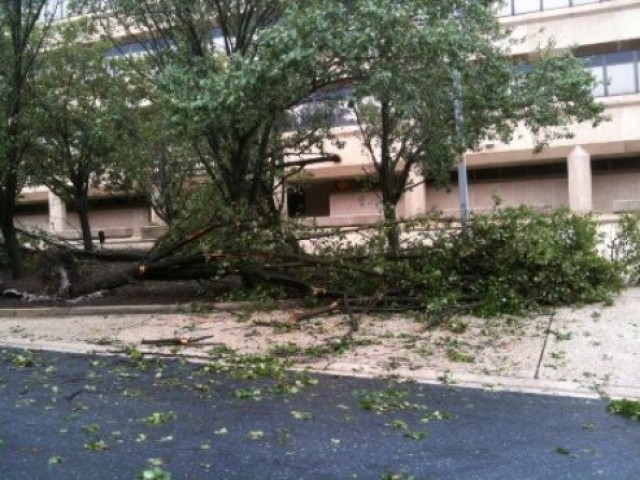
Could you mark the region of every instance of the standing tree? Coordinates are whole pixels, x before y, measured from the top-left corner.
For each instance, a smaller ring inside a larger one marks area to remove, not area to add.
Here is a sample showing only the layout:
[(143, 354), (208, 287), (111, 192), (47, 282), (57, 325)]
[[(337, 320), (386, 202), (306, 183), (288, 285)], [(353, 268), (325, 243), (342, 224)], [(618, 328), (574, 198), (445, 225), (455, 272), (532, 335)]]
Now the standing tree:
[(197, 166), (197, 151), (189, 140), (184, 138), (171, 128), (171, 120), (161, 103), (146, 104), (137, 110), (135, 118), (135, 140), (130, 142), (121, 154), (118, 160), (119, 165), (110, 179), (112, 186), (125, 191), (131, 191), (145, 198), (160, 219), (170, 226), (182, 217), (186, 208), (185, 203), (189, 196), (190, 190), (199, 173)]
[(120, 46), (123, 53), (134, 50), (148, 58), (145, 69), (137, 69), (138, 62), (131, 62), (136, 70), (150, 81), (152, 102), (165, 102), (171, 113), (172, 129), (197, 146), (200, 166), (217, 192), (220, 203), (242, 211), (249, 210), (275, 222), (280, 218), (272, 195), (286, 156), (316, 150), (322, 139), (328, 135), (329, 123), (304, 122), (306, 128), (290, 129), (294, 108), (307, 100), (309, 96), (340, 81), (344, 75), (328, 48), (333, 37), (327, 17), (336, 7), (326, 12), (316, 7), (331, 5), (325, 2), (290, 2), (277, 0), (221, 0), (194, 3), (188, 0), (114, 0), (103, 14), (95, 14), (106, 32), (123, 32), (131, 44)]
[[(410, 181), (412, 169), (439, 184), (447, 184), (452, 167), (463, 151), (476, 146), (486, 137), (509, 141), (517, 125), (525, 125), (545, 143), (556, 138), (570, 136), (566, 126), (575, 121), (592, 120), (596, 123), (602, 119), (602, 106), (594, 102), (591, 92), (595, 81), (581, 62), (566, 52), (542, 52), (540, 59), (528, 66), (510, 56), (508, 33), (496, 18), (488, 2), (473, 0), (408, 0), (400, 3), (383, 0), (354, 1), (347, 20), (351, 25), (349, 47), (354, 80), (353, 101), (362, 139), (375, 169), (376, 182), (380, 187), (389, 248), (398, 249), (399, 231), (396, 221), (396, 206), (405, 190), (414, 186)], [(456, 120), (455, 103), (462, 107), (462, 115)]]
[(46, 0), (1, 0), (0, 8), (0, 228), (14, 278), (19, 278), (25, 273), (13, 218), (15, 212), (16, 200), (22, 186), (21, 176), (24, 156), (34, 137), (32, 129), (34, 121), (32, 113), (33, 81), (38, 59), (42, 51), (50, 20), (42, 13)]
[(39, 110), (38, 133), (38, 142), (31, 158), (34, 167), (30, 176), (32, 182), (45, 185), (76, 211), (78, 215), (85, 250), (92, 251), (93, 245), (89, 217), (89, 189), (109, 182), (110, 172), (114, 170), (121, 152), (131, 138), (133, 112), (136, 102), (132, 86), (115, 64), (104, 57), (110, 46), (104, 42), (86, 43), (93, 33), (82, 20), (56, 27), (56, 43), (42, 56), (37, 77), (37, 106)]

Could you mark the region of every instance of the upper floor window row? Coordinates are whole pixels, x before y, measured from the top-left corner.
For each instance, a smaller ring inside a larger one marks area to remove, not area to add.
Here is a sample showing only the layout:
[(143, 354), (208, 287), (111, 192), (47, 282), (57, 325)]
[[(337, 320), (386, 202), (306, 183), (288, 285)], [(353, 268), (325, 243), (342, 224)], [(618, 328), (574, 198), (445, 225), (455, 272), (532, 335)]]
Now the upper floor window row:
[(589, 57), (587, 60), (587, 67), (592, 73), (598, 82), (593, 92), (594, 96), (599, 97), (629, 94), (640, 93), (640, 50), (625, 51), (613, 52)]
[(497, 2), (498, 6), (497, 15), (502, 17), (530, 13), (571, 7), (589, 4), (606, 2), (611, 0), (502, 0)]

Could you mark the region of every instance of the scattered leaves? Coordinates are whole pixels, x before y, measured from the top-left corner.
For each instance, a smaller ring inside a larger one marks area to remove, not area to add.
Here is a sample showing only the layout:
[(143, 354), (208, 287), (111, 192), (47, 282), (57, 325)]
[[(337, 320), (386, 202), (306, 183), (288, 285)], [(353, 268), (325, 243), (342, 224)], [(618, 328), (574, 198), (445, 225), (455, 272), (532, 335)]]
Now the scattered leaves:
[(295, 411), (295, 410), (290, 412), (295, 419), (300, 420), (312, 420), (314, 417), (312, 413), (304, 411)]
[(167, 412), (154, 412), (148, 416), (140, 420), (143, 423), (150, 425), (161, 425), (177, 419), (177, 415), (172, 410)]
[(248, 432), (247, 437), (252, 440), (260, 440), (264, 439), (265, 435), (263, 431), (259, 430), (253, 430)]

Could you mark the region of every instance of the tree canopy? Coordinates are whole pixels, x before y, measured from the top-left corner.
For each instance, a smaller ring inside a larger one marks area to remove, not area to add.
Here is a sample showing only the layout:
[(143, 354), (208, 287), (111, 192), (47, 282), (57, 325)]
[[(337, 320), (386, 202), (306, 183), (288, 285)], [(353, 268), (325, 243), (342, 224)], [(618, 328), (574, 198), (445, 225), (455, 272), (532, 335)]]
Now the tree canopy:
[(48, 19), (42, 15), (46, 0), (3, 0), (0, 5), (0, 226), (11, 269), (15, 277), (22, 276), (24, 269), (13, 218), (16, 206), (16, 199), (24, 183), (23, 160), (34, 139), (33, 126), (36, 121), (32, 111), (34, 97), (33, 82), (38, 60), (42, 52), (49, 24)]
[[(513, 41), (490, 7), (476, 1), (440, 1), (414, 0), (391, 6), (385, 0), (370, 0), (350, 3), (343, 16), (346, 32), (345, 46), (353, 79), (353, 101), (362, 141), (375, 168), (376, 183), (380, 188), (385, 218), (394, 222), (396, 206), (406, 189), (414, 186), (409, 180), (412, 169), (437, 186), (449, 184), (451, 170), (464, 150), (476, 148), (486, 138), (509, 142), (518, 126), (524, 126), (538, 138), (540, 148), (556, 138), (571, 136), (568, 124), (589, 120), (596, 124), (603, 119), (603, 107), (595, 102), (591, 93), (595, 82), (580, 60), (573, 57), (570, 52), (553, 50), (552, 45), (540, 52), (537, 60), (529, 63), (510, 55), (509, 47)], [(392, 228), (389, 241), (397, 246), (397, 229)]]
[(120, 158), (128, 151), (125, 145), (134, 141), (133, 120), (140, 99), (137, 88), (120, 69), (116, 61), (105, 56), (111, 46), (106, 42), (87, 42), (94, 33), (84, 20), (55, 26), (48, 50), (41, 60), (36, 76), (36, 91), (35, 110), (38, 120), (35, 130), (37, 140), (30, 153), (29, 177), (30, 183), (45, 185), (78, 213), (85, 250), (92, 250), (92, 237), (89, 219), (89, 191), (91, 187), (108, 186), (120, 163)]
[[(79, 208), (92, 182), (108, 177), (116, 186), (145, 192), (163, 218), (172, 223), (187, 205), (201, 209), (197, 215), (182, 215), (207, 221), (225, 211), (260, 219), (263, 226), (280, 228), (280, 206), (273, 195), (288, 172), (286, 163), (309, 154), (322, 157), (327, 139), (340, 143), (334, 136), (335, 106), (346, 90), (357, 118), (361, 139), (373, 165), (387, 220), (394, 220), (398, 201), (416, 172), (436, 183), (445, 185), (460, 154), (488, 137), (509, 141), (518, 127), (527, 127), (543, 144), (571, 134), (567, 127), (574, 122), (603, 120), (602, 108), (591, 96), (594, 79), (571, 53), (547, 45), (532, 62), (511, 55), (509, 33), (495, 17), (490, 3), (470, 0), (410, 0), (399, 2), (376, 0), (287, 2), (267, 0), (78, 0), (73, 7), (90, 13), (91, 30), (78, 37), (79, 21), (71, 19), (66, 27), (53, 29), (41, 14), (44, 1), (3, 2), (0, 43), (1, 102), (0, 224), (8, 251), (17, 251), (13, 223), (15, 200), (25, 177), (36, 179)], [(195, 201), (183, 202), (189, 176), (205, 178), (208, 189)], [(21, 270), (18, 256), (11, 254), (14, 273)], [(397, 245), (397, 230), (388, 236), (390, 246)], [(24, 164), (27, 152), (34, 161)]]

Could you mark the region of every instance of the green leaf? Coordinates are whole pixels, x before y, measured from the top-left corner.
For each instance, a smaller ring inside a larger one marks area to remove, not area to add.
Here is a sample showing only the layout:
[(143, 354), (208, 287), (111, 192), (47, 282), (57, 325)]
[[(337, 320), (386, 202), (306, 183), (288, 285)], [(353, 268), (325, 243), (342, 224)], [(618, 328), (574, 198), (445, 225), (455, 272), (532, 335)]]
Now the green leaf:
[(299, 420), (312, 420), (314, 417), (312, 413), (304, 411), (291, 411), (292, 416), (296, 419)]

